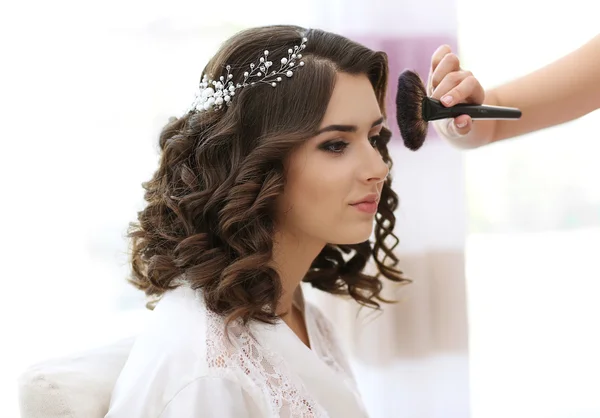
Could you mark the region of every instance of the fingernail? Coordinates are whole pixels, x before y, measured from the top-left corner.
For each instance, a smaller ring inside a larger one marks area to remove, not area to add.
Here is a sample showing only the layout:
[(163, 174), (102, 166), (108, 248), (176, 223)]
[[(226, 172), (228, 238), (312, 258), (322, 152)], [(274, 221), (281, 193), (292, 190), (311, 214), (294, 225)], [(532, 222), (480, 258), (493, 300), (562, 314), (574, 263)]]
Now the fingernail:
[(456, 127), (459, 128), (463, 128), (467, 126), (467, 121), (464, 121), (456, 123)]
[(452, 103), (453, 99), (453, 97), (449, 95), (445, 95), (447, 96), (443, 96), (441, 100), (444, 104), (449, 105)]

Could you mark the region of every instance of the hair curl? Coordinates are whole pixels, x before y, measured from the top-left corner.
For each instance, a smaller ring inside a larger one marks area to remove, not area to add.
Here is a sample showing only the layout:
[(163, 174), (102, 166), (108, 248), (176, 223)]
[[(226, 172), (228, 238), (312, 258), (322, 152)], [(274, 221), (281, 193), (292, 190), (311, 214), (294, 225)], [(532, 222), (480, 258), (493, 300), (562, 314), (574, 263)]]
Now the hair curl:
[[(274, 89), (259, 85), (240, 89), (230, 107), (214, 112), (189, 113), (179, 118), (173, 118), (162, 130), (159, 141), (161, 152), (159, 167), (150, 180), (144, 183), (146, 207), (138, 213), (138, 222), (131, 224), (129, 232), (132, 246), (132, 275), (129, 281), (155, 301), (168, 290), (175, 288), (184, 280), (195, 289), (202, 289), (208, 308), (228, 319), (256, 320), (271, 323), (278, 318), (274, 311), (282, 289), (277, 272), (269, 266), (273, 247), (275, 198), (281, 194), (285, 183), (283, 162), (294, 148), (313, 135), (322, 120), (334, 87), (336, 73), (367, 74), (383, 111), (387, 84), (387, 55), (382, 52), (376, 52), (338, 35), (319, 30), (307, 30), (294, 26), (269, 26), (242, 31), (227, 41), (206, 67), (204, 73), (221, 74), (226, 63), (239, 69), (254, 61), (261, 49), (269, 49), (273, 56), (281, 56), (303, 36), (309, 39), (302, 56), (307, 66)], [(391, 187), (392, 178), (388, 177), (384, 184), (376, 218), (375, 241), (351, 245), (326, 245), (314, 262), (303, 280), (326, 292), (349, 295), (362, 305), (380, 308), (382, 287), (380, 275), (395, 282), (408, 282), (395, 267), (398, 261), (392, 251), (398, 242), (393, 232), (398, 197)], [(392, 132), (384, 128), (378, 146), (381, 155), (391, 169), (392, 163), (387, 147)], [(374, 276), (368, 275), (363, 270), (372, 256), (379, 272)]]

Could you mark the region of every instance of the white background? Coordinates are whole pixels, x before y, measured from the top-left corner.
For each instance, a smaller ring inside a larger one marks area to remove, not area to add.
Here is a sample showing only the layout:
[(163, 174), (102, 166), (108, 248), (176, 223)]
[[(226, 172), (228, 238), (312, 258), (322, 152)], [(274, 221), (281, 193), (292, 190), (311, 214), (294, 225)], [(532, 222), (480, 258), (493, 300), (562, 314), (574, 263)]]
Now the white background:
[[(243, 26), (284, 21), (310, 25), (313, 19), (328, 29), (344, 28), (371, 33), (376, 26), (398, 34), (452, 33), (456, 27), (455, 2), (376, 2), (342, 10), (340, 2), (327, 5), (328, 18), (309, 2), (295, 4), (293, 14), (265, 4), (261, 6), (231, 2), (209, 12), (201, 2), (170, 2), (168, 9), (158, 2), (12, 3), (2, 7), (1, 139), (1, 279), (5, 289), (0, 307), (0, 402), (7, 417), (16, 417), (16, 377), (31, 362), (93, 346), (134, 332), (142, 323), (141, 297), (123, 282), (128, 272), (124, 232), (142, 203), (140, 183), (149, 177), (156, 164), (156, 133), (169, 116), (180, 113), (189, 103), (202, 66), (223, 38)], [(455, 175), (465, 162), (465, 182), (452, 185), (460, 200), (465, 186), (470, 217), (468, 229), (440, 242), (461, 242), (466, 233), (471, 347), (471, 393), (473, 418), (509, 417), (588, 418), (600, 416), (600, 347), (598, 332), (600, 280), (600, 224), (585, 210), (600, 203), (600, 167), (596, 162), (600, 152), (597, 113), (568, 125), (463, 155), (440, 147)], [(457, 9), (462, 62), (486, 85), (500, 83), (549, 62), (584, 42), (600, 30), (595, 3), (579, 0), (550, 7), (547, 2), (460, 0)], [(365, 398), (377, 417), (402, 415), (376, 406), (381, 401), (373, 390)], [(573, 213), (570, 224), (559, 220), (567, 207)], [(464, 202), (457, 200), (450, 205), (462, 209)], [(514, 164), (513, 178), (504, 176)], [(445, 197), (454, 190), (445, 188)]]

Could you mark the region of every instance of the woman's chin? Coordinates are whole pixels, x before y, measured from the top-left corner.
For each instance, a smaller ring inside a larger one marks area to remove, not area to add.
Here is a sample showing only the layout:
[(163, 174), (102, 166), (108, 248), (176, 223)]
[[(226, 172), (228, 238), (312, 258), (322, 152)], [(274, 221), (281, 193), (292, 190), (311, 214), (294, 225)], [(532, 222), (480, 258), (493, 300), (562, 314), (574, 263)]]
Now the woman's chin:
[(371, 238), (373, 231), (373, 223), (368, 227), (359, 228), (358, 225), (355, 230), (351, 231), (347, 230), (343, 237), (339, 237), (339, 239), (335, 242), (339, 245), (350, 245), (359, 244), (369, 240)]

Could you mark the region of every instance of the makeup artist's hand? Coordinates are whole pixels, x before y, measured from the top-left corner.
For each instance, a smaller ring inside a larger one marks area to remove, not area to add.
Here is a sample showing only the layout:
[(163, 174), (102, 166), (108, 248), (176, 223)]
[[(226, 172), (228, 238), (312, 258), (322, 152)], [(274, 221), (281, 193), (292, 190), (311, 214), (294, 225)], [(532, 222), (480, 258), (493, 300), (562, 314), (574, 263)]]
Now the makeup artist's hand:
[[(440, 100), (444, 106), (452, 106), (459, 103), (482, 104), (485, 98), (485, 90), (471, 72), (462, 69), (458, 58), (446, 44), (438, 48), (432, 56), (430, 71), (427, 86), (427, 96)], [(438, 133), (444, 137), (453, 145), (462, 148), (474, 148), (482, 145), (464, 137), (472, 130), (473, 120), (467, 115), (462, 115), (453, 119), (436, 120), (433, 124)]]

